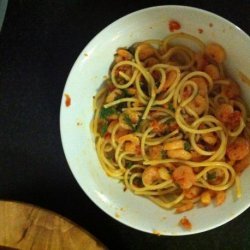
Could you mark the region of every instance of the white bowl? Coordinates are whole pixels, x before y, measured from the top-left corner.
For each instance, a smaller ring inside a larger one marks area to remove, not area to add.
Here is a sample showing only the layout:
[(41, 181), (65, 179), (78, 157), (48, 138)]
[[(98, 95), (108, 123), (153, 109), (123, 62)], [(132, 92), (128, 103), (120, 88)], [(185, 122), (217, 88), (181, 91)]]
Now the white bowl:
[[(245, 171), (241, 178), (243, 195), (241, 199), (236, 200), (234, 187), (229, 191), (226, 202), (216, 209), (213, 205), (203, 208), (196, 208), (183, 214), (176, 214), (172, 211), (162, 209), (147, 199), (135, 195), (128, 191), (124, 192), (122, 184), (115, 180), (106, 176), (98, 160), (92, 135), (90, 129), (90, 124), (93, 114), (92, 99), (107, 73), (117, 47), (130, 46), (135, 42), (153, 38), (163, 38), (170, 33), (168, 26), (169, 21), (173, 19), (181, 23), (181, 32), (185, 32), (200, 38), (205, 42), (214, 41), (222, 45), (227, 53), (226, 67), (232, 76), (240, 83), (246, 102), (250, 104), (250, 87), (246, 84), (241, 82), (239, 75), (239, 70), (245, 74), (249, 72), (250, 58), (250, 39), (248, 35), (232, 23), (212, 13), (195, 8), (180, 6), (159, 6), (141, 10), (130, 14), (114, 22), (99, 33), (83, 50), (76, 61), (67, 80), (61, 103), (60, 124), (62, 143), (67, 160), (73, 174), (80, 186), (93, 202), (110, 216), (131, 227), (150, 233), (159, 232), (163, 235), (183, 235), (203, 232), (219, 226), (233, 219), (249, 207), (250, 203), (249, 181), (250, 177), (250, 170)], [(186, 231), (179, 227), (178, 222), (185, 214), (193, 225), (192, 231)], [(65, 103), (65, 93), (71, 97), (71, 105), (67, 107)], [(199, 33), (200, 28), (203, 32)]]

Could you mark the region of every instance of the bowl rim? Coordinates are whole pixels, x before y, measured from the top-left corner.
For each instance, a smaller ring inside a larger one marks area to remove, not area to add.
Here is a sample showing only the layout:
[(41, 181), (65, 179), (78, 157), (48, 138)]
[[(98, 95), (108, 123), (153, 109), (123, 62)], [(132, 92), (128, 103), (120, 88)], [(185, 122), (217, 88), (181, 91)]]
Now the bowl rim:
[[(68, 154), (65, 149), (66, 142), (63, 133), (62, 125), (63, 121), (62, 117), (64, 106), (64, 95), (65, 91), (68, 87), (69, 81), (73, 73), (79, 62), (83, 60), (82, 55), (84, 51), (91, 47), (102, 33), (107, 31), (117, 24), (117, 23), (134, 15), (140, 14), (140, 13), (163, 8), (172, 9), (184, 9), (189, 11), (193, 11), (214, 17), (226, 24), (237, 29), (240, 34), (250, 41), (250, 36), (242, 29), (231, 21), (217, 14), (207, 10), (200, 8), (190, 6), (182, 5), (156, 5), (136, 10), (124, 15), (117, 19), (113, 21), (98, 32), (83, 48), (76, 59), (70, 70), (63, 89), (61, 100), (59, 116), (59, 120), (60, 136), (63, 150), (68, 166), (76, 181), (82, 190), (93, 203), (102, 211), (113, 219), (131, 228), (142, 232), (147, 233), (153, 234), (152, 230), (145, 229), (144, 227), (140, 226), (134, 224), (132, 225), (125, 220), (121, 218), (119, 220), (110, 212), (104, 208), (92, 197), (88, 191), (82, 187), (78, 178), (74, 173), (73, 168), (69, 163), (69, 158)], [(220, 223), (216, 223), (212, 226), (206, 228), (200, 229), (196, 229), (177, 234), (170, 234), (164, 232), (161, 236), (183, 236), (197, 234), (201, 233), (206, 232), (219, 227), (231, 221), (237, 217), (250, 207), (250, 201), (249, 204), (241, 209), (238, 210), (234, 215)]]

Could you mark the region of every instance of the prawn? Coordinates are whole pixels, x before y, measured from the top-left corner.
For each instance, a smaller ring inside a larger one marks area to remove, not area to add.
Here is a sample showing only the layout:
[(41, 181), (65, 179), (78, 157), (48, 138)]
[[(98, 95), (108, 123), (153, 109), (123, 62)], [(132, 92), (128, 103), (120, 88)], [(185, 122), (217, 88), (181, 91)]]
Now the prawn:
[(124, 142), (124, 151), (130, 153), (136, 153), (137, 148), (140, 144), (140, 141), (138, 137), (132, 134), (128, 134), (124, 135), (118, 138), (118, 143), (119, 143), (123, 144)]
[(156, 120), (152, 120), (151, 125), (151, 126), (153, 129), (152, 131), (156, 133), (160, 133), (158, 134), (164, 133), (167, 129), (167, 125), (163, 123), (160, 123), (160, 122)]
[(159, 159), (161, 159), (162, 155), (162, 146), (160, 145), (157, 145), (149, 147), (149, 155), (152, 160)]
[(117, 49), (117, 54), (115, 56), (115, 61), (116, 63), (126, 60), (132, 60), (133, 56), (132, 55), (128, 50), (122, 48), (118, 48), (120, 49)]
[(127, 141), (131, 142), (137, 145), (141, 144), (140, 143), (140, 141), (138, 137), (132, 134), (129, 134), (119, 137), (118, 142), (122, 144), (123, 143)]
[(198, 88), (198, 92), (201, 96), (205, 97), (207, 95), (208, 91), (208, 86), (206, 80), (202, 77), (194, 77), (190, 79), (191, 81), (195, 82)]
[(134, 153), (136, 150), (137, 144), (130, 142), (125, 142), (124, 149), (126, 152), (130, 153)]
[(115, 134), (115, 138), (118, 139), (121, 137), (130, 133), (130, 130), (122, 128), (123, 127), (120, 127)]
[(146, 59), (155, 55), (155, 49), (151, 46), (148, 44), (142, 44), (138, 46), (139, 52), (139, 59), (143, 61)]
[(118, 121), (116, 120), (112, 120), (109, 125), (107, 129), (107, 131), (111, 134), (115, 126), (116, 124), (117, 126)]
[(249, 166), (250, 162), (250, 152), (248, 155), (241, 160), (237, 162), (236, 163), (234, 166), (234, 168), (236, 172), (236, 173), (240, 173), (242, 172)]
[(130, 111), (129, 109), (126, 113), (129, 117), (132, 123), (134, 124), (138, 122), (139, 120), (139, 113), (135, 111)]
[(208, 171), (207, 174), (207, 180), (209, 184), (216, 185), (220, 184), (223, 181), (224, 177), (224, 172), (220, 169), (214, 169), (216, 170)]
[(206, 97), (200, 96), (202, 95), (197, 95), (193, 100), (193, 101), (188, 104), (189, 107), (199, 115), (201, 115), (207, 108), (208, 104), (205, 98)]
[(178, 167), (173, 171), (173, 175), (172, 176), (174, 181), (183, 189), (187, 189), (191, 188), (191, 186), (195, 183), (196, 179), (195, 175), (192, 168), (188, 166), (184, 165), (182, 165)]
[(232, 81), (229, 81), (231, 82), (227, 85), (223, 85), (222, 88), (222, 93), (230, 99), (235, 99), (239, 97), (240, 97), (240, 88), (238, 84)]
[(208, 191), (204, 191), (201, 195), (201, 203), (205, 206), (209, 205), (211, 202), (211, 195), (209, 191), (207, 190)]
[(205, 156), (204, 156), (200, 154), (196, 151), (190, 151), (191, 155), (191, 160), (195, 162), (205, 161), (204, 160), (206, 159)]
[(210, 145), (215, 145), (217, 141), (217, 136), (213, 134), (215, 133), (210, 132), (209, 133), (203, 134), (201, 136), (204, 141)]
[(222, 202), (223, 204), (226, 198), (226, 192), (224, 191), (220, 191), (216, 193), (216, 198), (215, 196), (216, 202), (216, 206), (218, 206), (222, 204)]
[(250, 151), (250, 147), (249, 140), (246, 140), (248, 139), (242, 137), (238, 137), (237, 139), (228, 145), (226, 153), (227, 153), (228, 158), (232, 161), (238, 160), (242, 160), (244, 158), (248, 155)]
[(144, 62), (144, 66), (146, 67), (150, 67), (154, 65), (159, 63), (159, 60), (157, 58), (153, 57), (151, 57), (147, 58)]
[(220, 105), (219, 105), (216, 111), (216, 116), (221, 122), (226, 123), (227, 123), (229, 119), (229, 115), (231, 115), (234, 111), (233, 106), (229, 104), (224, 103)]
[(139, 120), (139, 115), (136, 111), (132, 111), (128, 110), (129, 111), (126, 111), (119, 116), (119, 122), (121, 127), (125, 129), (130, 129), (130, 131), (133, 127), (133, 126), (137, 124)]
[(234, 129), (238, 127), (240, 123), (241, 116), (241, 112), (239, 111), (234, 111), (234, 110), (233, 106), (229, 104), (224, 103), (220, 105), (219, 105), (216, 111), (215, 112), (215, 116), (229, 128)]
[(175, 212), (178, 213), (180, 213), (193, 209), (194, 205), (192, 201), (189, 201), (180, 206), (176, 208)]
[(220, 73), (218, 67), (214, 66), (216, 65), (211, 64), (207, 65), (204, 69), (204, 70), (213, 80), (217, 80), (220, 79)]
[(158, 168), (155, 166), (150, 166), (148, 167), (147, 167), (144, 171), (142, 175), (142, 181), (145, 186), (151, 185), (151, 184), (160, 179), (160, 174), (159, 176)]
[(177, 149), (173, 150), (168, 150), (167, 153), (168, 157), (174, 159), (186, 160), (190, 160), (192, 157), (191, 153), (183, 149)]
[(201, 194), (202, 190), (202, 188), (201, 187), (193, 186), (189, 189), (185, 190), (184, 194), (185, 198), (189, 199), (193, 199), (197, 197)]
[(225, 49), (224, 51), (223, 47), (218, 44), (214, 43), (211, 43), (207, 45), (205, 49), (205, 55), (209, 58), (215, 61), (215, 62), (220, 64), (221, 63), (225, 60), (226, 56)]
[(196, 53), (194, 57), (196, 64), (196, 66), (197, 70), (202, 71), (204, 70), (204, 68), (208, 63), (204, 57), (204, 56), (203, 54), (199, 52), (200, 53)]
[(184, 142), (184, 140), (174, 140), (176, 141), (168, 142), (164, 143), (164, 147), (163, 145), (164, 150), (171, 150), (180, 149), (184, 149), (185, 140)]
[(127, 93), (127, 94), (132, 96), (136, 94), (137, 90), (135, 89), (137, 88), (131, 87), (126, 89)]
[[(201, 77), (194, 77), (190, 79), (191, 81), (195, 82), (198, 88), (198, 94), (203, 97), (206, 97), (208, 92), (208, 86), (205, 79)], [(184, 89), (182, 97), (185, 99), (189, 97), (192, 93), (192, 91), (190, 87), (189, 86)]]
[(106, 98), (106, 103), (110, 103), (114, 101), (118, 96), (122, 95), (122, 91), (119, 89), (115, 89), (109, 93)]
[(170, 176), (168, 172), (165, 167), (157, 165), (158, 166), (150, 166), (145, 169), (142, 175), (142, 181), (145, 186), (151, 185), (152, 184), (157, 181), (161, 180), (165, 180), (170, 179)]
[(164, 150), (167, 150), (168, 157), (171, 158), (175, 159), (175, 158), (184, 160), (188, 160), (191, 159), (192, 155), (188, 151), (184, 150), (186, 141), (182, 140), (177, 140), (170, 142), (166, 142), (163, 147)]
[(177, 76), (177, 73), (175, 71), (171, 71), (167, 73), (166, 74), (166, 80), (161, 91), (162, 92), (163, 90), (163, 92), (167, 90), (175, 80)]

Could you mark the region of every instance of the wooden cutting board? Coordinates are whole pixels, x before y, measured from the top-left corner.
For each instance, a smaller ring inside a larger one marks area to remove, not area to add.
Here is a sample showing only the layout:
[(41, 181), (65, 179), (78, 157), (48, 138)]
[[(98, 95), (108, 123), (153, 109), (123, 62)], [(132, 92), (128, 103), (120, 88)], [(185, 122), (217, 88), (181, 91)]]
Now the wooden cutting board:
[(73, 249), (76, 250), (80, 249), (93, 250), (102, 250), (107, 248), (89, 233), (77, 225), (57, 214), (47, 210), (27, 204), (9, 201), (0, 201), (0, 249), (43, 250), (69, 250)]

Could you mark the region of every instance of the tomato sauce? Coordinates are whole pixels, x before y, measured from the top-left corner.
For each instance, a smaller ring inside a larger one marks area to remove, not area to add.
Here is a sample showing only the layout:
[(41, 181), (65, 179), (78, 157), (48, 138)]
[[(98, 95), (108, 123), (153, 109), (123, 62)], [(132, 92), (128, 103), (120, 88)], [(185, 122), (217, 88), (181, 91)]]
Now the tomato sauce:
[(177, 30), (181, 29), (181, 27), (180, 23), (174, 20), (171, 20), (169, 23), (169, 29), (172, 33), (173, 32)]
[(67, 94), (65, 94), (65, 99), (66, 97), (65, 103), (66, 107), (69, 107), (71, 104), (71, 97)]

